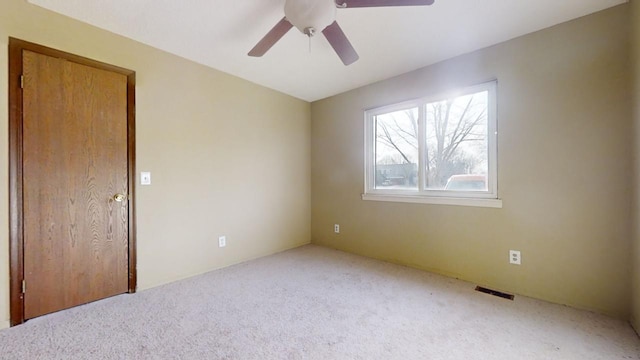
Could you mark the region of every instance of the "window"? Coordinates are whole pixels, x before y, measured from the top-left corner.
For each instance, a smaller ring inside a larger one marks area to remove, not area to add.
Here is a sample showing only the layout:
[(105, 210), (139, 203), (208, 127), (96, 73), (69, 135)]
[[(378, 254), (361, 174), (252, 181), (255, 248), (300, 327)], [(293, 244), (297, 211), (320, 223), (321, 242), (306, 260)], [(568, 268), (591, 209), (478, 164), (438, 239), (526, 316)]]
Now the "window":
[(496, 81), (467, 88), (455, 93), (372, 109), (365, 113), (366, 155), (365, 191), (363, 200), (399, 201), (478, 206), (501, 207), (501, 201), (497, 199), (496, 92)]

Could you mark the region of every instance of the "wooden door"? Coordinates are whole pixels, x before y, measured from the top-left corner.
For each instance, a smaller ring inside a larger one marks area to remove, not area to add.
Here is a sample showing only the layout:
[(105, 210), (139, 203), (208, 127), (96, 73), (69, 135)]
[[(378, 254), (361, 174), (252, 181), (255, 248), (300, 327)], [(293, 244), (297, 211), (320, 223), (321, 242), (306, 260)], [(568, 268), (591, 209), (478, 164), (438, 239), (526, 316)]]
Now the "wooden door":
[(126, 75), (23, 49), (22, 55), (23, 79), (22, 102), (22, 168), (24, 300), (24, 320), (129, 291), (129, 223), (128, 104), (128, 79)]

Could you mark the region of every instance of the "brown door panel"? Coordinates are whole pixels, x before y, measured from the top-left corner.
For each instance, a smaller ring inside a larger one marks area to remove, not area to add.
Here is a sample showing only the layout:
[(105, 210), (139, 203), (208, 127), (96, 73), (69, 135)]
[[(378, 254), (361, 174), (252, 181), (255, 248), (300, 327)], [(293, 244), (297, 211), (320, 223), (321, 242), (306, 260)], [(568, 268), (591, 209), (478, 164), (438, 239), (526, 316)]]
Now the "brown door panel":
[(128, 255), (128, 200), (118, 202), (112, 197), (116, 194), (128, 194), (127, 113), (127, 76), (120, 74), (29, 51), (23, 51), (24, 86), (23, 93), (23, 194), (24, 277), (27, 290), (24, 295), (24, 314), (26, 319), (115, 295), (127, 292), (129, 268)]

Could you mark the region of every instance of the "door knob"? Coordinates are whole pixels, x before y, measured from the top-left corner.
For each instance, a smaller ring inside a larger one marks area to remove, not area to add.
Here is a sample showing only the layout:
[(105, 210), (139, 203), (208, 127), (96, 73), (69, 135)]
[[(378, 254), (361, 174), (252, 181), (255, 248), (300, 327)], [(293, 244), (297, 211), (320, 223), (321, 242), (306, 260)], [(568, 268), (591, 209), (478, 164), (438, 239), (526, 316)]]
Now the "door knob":
[(122, 194), (116, 194), (113, 196), (113, 200), (117, 202), (121, 202), (126, 199), (126, 195)]

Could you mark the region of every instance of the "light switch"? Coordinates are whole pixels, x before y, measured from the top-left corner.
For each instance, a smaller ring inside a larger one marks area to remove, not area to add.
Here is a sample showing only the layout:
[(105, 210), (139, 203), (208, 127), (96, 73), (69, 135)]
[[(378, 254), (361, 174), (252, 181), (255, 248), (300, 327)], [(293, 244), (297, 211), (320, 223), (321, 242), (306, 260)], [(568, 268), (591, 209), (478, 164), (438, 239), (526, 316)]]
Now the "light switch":
[(140, 178), (141, 184), (142, 185), (151, 185), (151, 173), (149, 172), (141, 172)]

